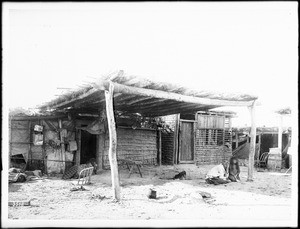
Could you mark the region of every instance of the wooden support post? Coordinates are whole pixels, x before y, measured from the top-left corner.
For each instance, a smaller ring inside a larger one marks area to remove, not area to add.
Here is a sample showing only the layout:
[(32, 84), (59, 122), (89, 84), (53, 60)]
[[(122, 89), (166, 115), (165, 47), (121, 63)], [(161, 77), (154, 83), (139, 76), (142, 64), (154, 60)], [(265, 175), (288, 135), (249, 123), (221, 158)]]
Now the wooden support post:
[(105, 143), (105, 134), (101, 133), (98, 138), (99, 138), (98, 143), (98, 159), (97, 161), (98, 169), (101, 170), (103, 169), (103, 163)]
[(261, 157), (260, 156), (261, 142), (261, 134), (259, 134), (258, 137), (259, 138), (258, 141), (258, 153), (257, 158)]
[(278, 145), (280, 156), (282, 153), (282, 116), (283, 115), (279, 114), (279, 118), (278, 133)]
[[(97, 145), (96, 158), (97, 168), (98, 170), (102, 170), (103, 168), (103, 159), (104, 155), (105, 139), (105, 133), (101, 132), (98, 136), (97, 134)], [(107, 116), (106, 115), (102, 113), (106, 112), (105, 109), (105, 107), (102, 107), (99, 116), (99, 122), (107, 122), (106, 117), (105, 119), (103, 118)]]
[(180, 122), (180, 114), (176, 114), (175, 123), (174, 140), (174, 149), (173, 156), (174, 156), (173, 160), (173, 164), (178, 164), (179, 160), (179, 143), (178, 145), (179, 140), (179, 136)]
[(256, 130), (255, 113), (255, 102), (257, 101), (254, 101), (252, 106), (250, 107), (251, 121), (251, 137), (250, 148), (248, 164), (248, 176), (247, 181), (253, 181), (254, 160), (255, 153), (256, 137)]
[(95, 157), (97, 166), (97, 172), (99, 169), (99, 162), (100, 158), (99, 155), (100, 157), (100, 152), (99, 147), (100, 149), (99, 145), (100, 147), (99, 141), (100, 143), (100, 135), (98, 135), (100, 134), (96, 135), (96, 159)]
[[(8, 123), (9, 127), (8, 125), (9, 129), (9, 142), (13, 141), (12, 140), (12, 120), (10, 116), (9, 117), (9, 125)], [(11, 148), (12, 150), (12, 144), (10, 144), (9, 147), (8, 162), (8, 168), (11, 168), (11, 159), (12, 153)], [(29, 142), (29, 146), (27, 158), (26, 166), (28, 166), (28, 161), (30, 153), (30, 144)], [(29, 137), (31, 138), (31, 132), (30, 132), (29, 133)], [(30, 139), (29, 140), (31, 143), (31, 139)], [(30, 130), (29, 128), (29, 132)]]
[(60, 118), (58, 122), (59, 122), (60, 135), (61, 147), (61, 158), (63, 166), (63, 172), (62, 170), (63, 174), (65, 170), (65, 149), (64, 140), (62, 134), (62, 121)]
[(106, 108), (108, 125), (109, 133), (109, 153), (108, 151), (109, 160), (111, 171), (112, 184), (113, 192), (113, 198), (117, 201), (121, 200), (120, 199), (120, 188), (119, 179), (118, 168), (116, 152), (117, 148), (117, 138), (115, 120), (114, 116), (113, 103), (113, 84), (109, 83), (109, 90), (105, 90)]
[[(43, 170), (42, 172), (46, 174), (48, 174), (47, 169), (47, 159), (46, 159), (47, 157), (45, 147), (45, 136), (44, 131), (45, 131), (43, 128), (43, 141), (42, 150), (43, 166)], [(43, 125), (41, 126), (45, 127), (45, 123), (44, 120), (39, 121), (41, 122), (40, 125)]]
[(98, 163), (99, 170), (102, 169), (100, 170), (104, 169), (105, 150), (105, 146), (106, 142), (105, 139), (107, 134), (108, 128), (108, 124), (106, 112), (106, 105), (104, 104), (105, 105), (101, 105), (100, 111), (101, 110), (99, 118), (99, 121), (104, 123), (104, 131), (100, 133), (99, 138), (99, 159)]
[(161, 130), (158, 130), (158, 165), (161, 166), (162, 164), (162, 137)]
[(235, 140), (236, 142), (235, 149), (239, 148), (238, 147), (239, 143), (238, 130), (236, 130), (235, 135)]
[[(29, 135), (30, 135), (29, 139), (30, 143), (28, 144), (29, 150), (28, 148), (28, 153), (27, 160), (26, 169), (29, 169), (32, 165), (32, 152), (31, 148), (33, 140), (32, 131), (32, 122), (33, 121), (29, 120)], [(30, 161), (30, 166), (28, 166), (29, 156), (31, 160)]]
[(80, 165), (81, 147), (81, 131), (80, 129), (76, 129), (76, 140), (78, 144), (75, 156), (75, 163), (76, 165)]

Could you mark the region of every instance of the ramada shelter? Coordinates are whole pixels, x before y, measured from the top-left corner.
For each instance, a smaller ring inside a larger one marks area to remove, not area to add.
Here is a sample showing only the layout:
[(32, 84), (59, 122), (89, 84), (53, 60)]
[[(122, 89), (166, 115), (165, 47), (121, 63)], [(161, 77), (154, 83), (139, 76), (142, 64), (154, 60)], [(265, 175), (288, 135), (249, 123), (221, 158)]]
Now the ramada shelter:
[[(113, 118), (115, 122), (116, 138), (116, 158), (139, 161), (143, 164), (153, 165), (186, 163), (205, 164), (216, 164), (232, 155), (232, 132), (231, 121), (232, 113), (216, 112), (210, 111), (211, 109), (224, 106), (246, 106), (251, 107), (254, 115), (256, 97), (251, 95), (215, 93), (203, 90), (193, 90), (169, 83), (162, 83), (134, 76), (126, 76), (122, 70), (118, 72), (101, 78), (76, 90), (70, 91), (38, 107), (40, 111), (40, 115), (16, 115), (10, 116), (10, 157), (13, 162), (23, 159), (28, 169), (41, 169), (46, 173), (61, 173), (67, 168), (75, 164), (85, 163), (91, 158), (96, 158), (99, 170), (110, 168), (109, 154), (110, 146), (110, 124), (109, 119)], [(107, 104), (109, 94), (112, 100), (112, 107)], [(252, 121), (252, 128), (256, 123)]]

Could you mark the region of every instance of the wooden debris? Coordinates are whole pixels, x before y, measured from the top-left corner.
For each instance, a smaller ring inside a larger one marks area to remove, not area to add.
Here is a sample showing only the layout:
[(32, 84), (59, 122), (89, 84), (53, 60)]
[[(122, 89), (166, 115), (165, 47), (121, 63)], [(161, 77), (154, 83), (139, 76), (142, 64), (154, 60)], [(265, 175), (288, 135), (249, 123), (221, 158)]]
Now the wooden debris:
[(70, 191), (89, 191), (86, 189), (82, 186), (77, 186), (72, 188), (71, 187)]
[(211, 198), (211, 194), (207, 192), (202, 192), (202, 190), (199, 194), (204, 198)]
[(10, 201), (8, 202), (8, 206), (14, 206), (12, 207), (23, 206), (30, 206), (31, 204), (30, 205), (31, 200), (27, 201)]
[(106, 198), (106, 196), (102, 196), (99, 194), (92, 194), (91, 199), (102, 200)]

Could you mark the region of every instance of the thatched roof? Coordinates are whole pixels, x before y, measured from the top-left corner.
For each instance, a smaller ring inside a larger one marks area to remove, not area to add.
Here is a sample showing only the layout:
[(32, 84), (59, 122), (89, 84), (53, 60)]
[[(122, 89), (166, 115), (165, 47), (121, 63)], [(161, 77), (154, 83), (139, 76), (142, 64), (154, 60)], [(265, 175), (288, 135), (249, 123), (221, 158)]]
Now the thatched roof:
[(178, 113), (186, 113), (200, 111), (206, 111), (213, 108), (224, 106), (244, 106), (251, 105), (256, 96), (242, 94), (224, 93), (220, 93), (203, 90), (193, 90), (177, 85), (169, 83), (159, 82), (135, 76), (125, 76), (123, 71), (119, 71), (118, 73), (103, 77), (75, 91), (70, 91), (51, 101), (38, 107), (43, 111), (70, 112), (94, 114), (99, 114), (99, 110), (105, 105), (105, 98), (104, 91), (107, 90), (110, 81), (114, 86), (114, 107), (116, 111), (127, 113), (139, 113), (145, 116), (153, 117)]

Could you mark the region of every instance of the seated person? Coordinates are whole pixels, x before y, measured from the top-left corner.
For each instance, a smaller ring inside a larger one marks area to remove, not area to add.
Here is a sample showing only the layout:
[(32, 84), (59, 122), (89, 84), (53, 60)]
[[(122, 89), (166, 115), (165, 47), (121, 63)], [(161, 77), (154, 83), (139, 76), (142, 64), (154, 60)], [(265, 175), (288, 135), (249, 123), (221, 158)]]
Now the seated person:
[(231, 181), (227, 179), (228, 173), (227, 174), (228, 163), (229, 165), (228, 161), (226, 161), (212, 168), (207, 174), (205, 179), (207, 183), (216, 185), (221, 184), (225, 184), (230, 182)]
[(232, 157), (230, 158), (229, 167), (229, 172), (228, 170), (229, 174), (228, 179), (232, 181), (233, 182), (240, 182), (240, 178), (239, 176), (240, 172), (239, 161), (238, 163), (238, 158), (234, 157)]

